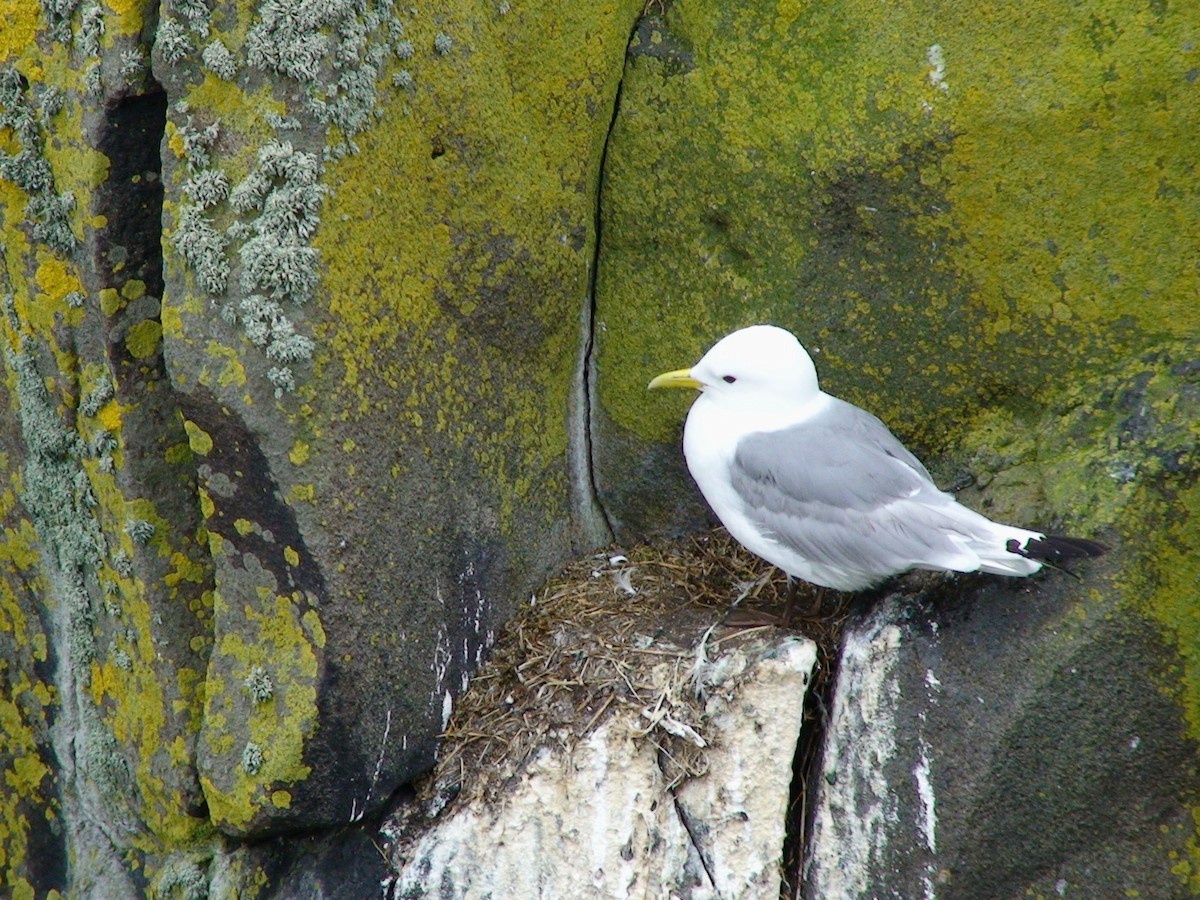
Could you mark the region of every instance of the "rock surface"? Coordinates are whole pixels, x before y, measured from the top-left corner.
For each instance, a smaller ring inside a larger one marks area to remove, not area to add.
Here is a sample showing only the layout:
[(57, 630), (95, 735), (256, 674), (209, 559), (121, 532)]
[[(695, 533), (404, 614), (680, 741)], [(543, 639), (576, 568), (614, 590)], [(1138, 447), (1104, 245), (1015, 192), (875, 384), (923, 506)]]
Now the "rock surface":
[(1155, 624), (1128, 607), (1103, 579), (1081, 588), (1059, 577), (1035, 588), (983, 581), (930, 609), (931, 597), (894, 595), (846, 628), (817, 798), (807, 868), (805, 897), (956, 898), (1191, 896), (1178, 864), (1186, 859), (1194, 825), (1188, 806), (1197, 802), (1197, 747), (1187, 736), (1178, 698), (1162, 689), (1176, 655)]
[(620, 711), (567, 750), (542, 750), (494, 802), (448, 811), (418, 838), (383, 830), (398, 842), (399, 869), (388, 886), (388, 896), (410, 898), (585, 897), (778, 898), (784, 834), (793, 758), (803, 715), (804, 697), (816, 658), (813, 642), (787, 637), (726, 652), (711, 662), (736, 674), (710, 691), (696, 731), (712, 740), (705, 753), (706, 771), (673, 785), (660, 741), (665, 735), (634, 708)]
[(1007, 409), (1015, 431), (1031, 427), (1042, 408), (1113, 364), (1200, 332), (1200, 270), (1194, 265), (1200, 238), (1192, 136), (1200, 126), (1196, 17), (1170, 5), (1070, 7), (1048, 3), (932, 11), (920, 5), (890, 6), (885, 16), (871, 0), (808, 4), (690, 0), (643, 21), (633, 39), (605, 163), (596, 316), (595, 477), (605, 509), (619, 534), (647, 535), (694, 527), (708, 516), (680, 464), (677, 431), (689, 400), (679, 392), (645, 393), (646, 382), (657, 373), (690, 365), (716, 340), (737, 327), (764, 321), (787, 327), (811, 350), (825, 389), (881, 416), (922, 458), (955, 445), (982, 409)]
[[(600, 161), (635, 3), (614, 3), (593, 9), (458, 2), (422, 10), (386, 2), (309, 4), (225, 3), (174, 8), (160, 23), (155, 68), (170, 98), (164, 148), (166, 286), (163, 345), (196, 463), (215, 582), (212, 633), (197, 762), (213, 822), (226, 834), (247, 836), (358, 821), (431, 763), (445, 712), (514, 602), (596, 533), (572, 451), (572, 419), (594, 241), (594, 201)], [(265, 700), (246, 685), (265, 680), (273, 691)], [(161, 40), (164, 30), (182, 35), (178, 48)]]
[[(693, 530), (708, 519), (677, 452), (685, 398), (645, 395), (652, 374), (688, 364), (731, 327), (766, 318), (799, 331), (832, 391), (880, 413), (972, 507), (1024, 525), (1097, 536), (1115, 547), (1079, 588), (1064, 578), (979, 586), (933, 610), (864, 621), (846, 664), (810, 892), (886, 884), (888, 865), (911, 896), (1102, 894), (1143, 883), (1169, 897), (1200, 893), (1196, 740), (1200, 740), (1198, 427), (1200, 419), (1200, 221), (1195, 172), (1200, 25), (1183, 5), (1044, 4), (930, 10), (846, 0), (817, 5), (696, 0), (650, 5), (625, 53), (642, 1), (583, 4), (457, 0), (417, 9), (383, 2), (0, 0), (0, 470), (0, 883), (15, 896), (373, 897), (390, 869), (372, 842), (411, 780), (432, 763), (444, 723), (493, 632), (552, 567), (609, 537)], [(708, 821), (671, 855), (669, 871), (699, 892), (722, 886), (721, 856), (738, 826)], [(609, 734), (652, 791), (664, 789), (640, 744), (614, 724)], [(682, 837), (677, 801), (625, 826)], [(728, 871), (769, 888), (764, 841)], [(605, 878), (627, 878), (626, 861), (605, 851)], [(537, 782), (571, 783), (545, 755)], [(575, 708), (604, 711), (585, 678)], [(855, 699), (871, 696), (873, 713), (855, 732)], [(564, 850), (582, 838), (552, 830), (545, 838)]]
[(0, 328), (6, 353), (0, 433), (0, 517), (6, 530), (1, 575), (0, 879), (20, 896), (52, 890), (117, 897), (156, 893), (251, 895), (328, 874), (330, 858), (367, 872), (378, 858), (368, 839), (323, 838), (294, 847), (268, 843), (268, 836), (367, 822), (402, 784), (430, 766), (447, 710), (512, 605), (576, 550), (607, 535), (591, 501), (581, 363), (587, 339), (598, 174), (628, 35), (640, 4), (634, 0), (586, 8), (457, 1), (421, 11), (388, 3), (169, 0), (161, 4), (0, 2)]

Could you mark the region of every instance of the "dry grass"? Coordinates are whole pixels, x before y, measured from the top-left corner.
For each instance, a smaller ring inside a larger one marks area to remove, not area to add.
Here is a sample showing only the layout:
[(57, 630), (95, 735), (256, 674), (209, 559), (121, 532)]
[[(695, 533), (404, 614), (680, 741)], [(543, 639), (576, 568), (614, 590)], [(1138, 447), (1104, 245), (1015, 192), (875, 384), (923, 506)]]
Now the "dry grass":
[[(614, 549), (571, 564), (505, 626), (490, 657), (458, 701), (435, 770), (418, 789), (434, 810), (453, 799), (456, 803), (496, 799), (543, 747), (570, 750), (581, 738), (620, 709), (633, 710), (660, 751), (670, 785), (706, 770), (704, 747), (716, 737), (706, 732), (702, 695), (705, 682), (717, 676), (722, 651), (764, 637), (769, 626), (730, 626), (722, 623), (738, 616), (778, 614), (789, 591), (784, 577), (720, 531), (668, 544), (645, 545), (624, 551)], [(835, 650), (842, 615), (825, 610), (822, 617), (792, 618), (791, 628), (818, 641), (821, 660)], [(811, 587), (799, 588), (794, 606), (811, 606)], [(816, 691), (825, 666), (818, 664)]]

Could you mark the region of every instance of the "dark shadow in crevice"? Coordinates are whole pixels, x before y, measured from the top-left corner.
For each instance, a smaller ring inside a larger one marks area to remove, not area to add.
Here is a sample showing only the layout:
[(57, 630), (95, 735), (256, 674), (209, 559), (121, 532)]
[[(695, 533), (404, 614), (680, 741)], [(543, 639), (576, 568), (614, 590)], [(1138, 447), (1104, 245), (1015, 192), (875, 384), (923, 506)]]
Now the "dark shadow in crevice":
[(109, 174), (95, 191), (92, 212), (106, 217), (93, 245), (94, 271), (110, 286), (137, 279), (145, 284), (146, 293), (159, 298), (163, 293), (162, 222), (163, 197), (161, 148), (166, 124), (167, 96), (160, 86), (155, 83), (153, 92), (126, 96), (103, 107), (103, 120), (95, 130), (95, 148), (109, 160)]

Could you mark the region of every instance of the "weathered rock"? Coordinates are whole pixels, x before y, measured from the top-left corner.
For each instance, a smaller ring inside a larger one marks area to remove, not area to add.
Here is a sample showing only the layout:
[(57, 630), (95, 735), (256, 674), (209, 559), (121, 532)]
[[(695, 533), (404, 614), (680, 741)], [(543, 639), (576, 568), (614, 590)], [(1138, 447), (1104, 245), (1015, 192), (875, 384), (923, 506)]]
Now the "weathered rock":
[[(1033, 652), (1043, 663), (1009, 722), (965, 748), (945, 737), (929, 763), (939, 811), (938, 858), (924, 849), (913, 770), (921, 761), (916, 721), (887, 773), (860, 762), (860, 783), (906, 799), (898, 824), (878, 812), (889, 850), (869, 859), (867, 890), (919, 897), (929, 876), (940, 896), (992, 896), (988, 877), (1014, 894), (1088, 882), (1079, 861), (1055, 847), (1098, 825), (1111, 792), (1129, 823), (1105, 845), (1084, 842), (1104, 861), (1092, 896), (1145, 877), (1169, 894), (1196, 889), (1196, 796), (1186, 792), (1200, 730), (1194, 578), (1197, 537), (1195, 335), (1200, 329), (1197, 211), (1190, 132), (1199, 127), (1193, 18), (1174, 7), (1117, 10), (1035, 4), (985, 11), (879, 10), (858, 0), (818, 5), (674, 3), (634, 37), (606, 159), (596, 314), (595, 479), (604, 508), (618, 535), (646, 535), (693, 527), (708, 518), (677, 449), (688, 397), (646, 394), (652, 375), (693, 363), (718, 337), (741, 325), (767, 320), (794, 330), (813, 353), (825, 389), (878, 413), (930, 465), (941, 484), (973, 484), (962, 499), (996, 519), (1110, 541), (1116, 548), (1085, 595), (1066, 599), (1062, 622), (1095, 623), (1056, 649), (1081, 671), (1125, 669), (1129, 692), (1111, 743), (1087, 749), (1100, 732), (1090, 717), (1113, 697), (1091, 696), (1075, 722), (1051, 671), (1055, 655), (1031, 618), (1032, 645), (992, 643), (1002, 672)], [(1059, 772), (1066, 802), (1053, 807), (999, 766), (956, 800), (946, 780), (1011, 754), (1043, 788), (1035, 759), (1059, 766), (1058, 741), (1096, 770), (1094, 779)], [(1109, 786), (1124, 749), (1153, 726), (1161, 743), (1135, 760), (1135, 782), (1161, 804), (1155, 813)], [(904, 699), (897, 715), (924, 713), (923, 674), (902, 668), (926, 643), (903, 629), (893, 681)], [(1065, 588), (1048, 578), (1028, 584), (1037, 610)], [(866, 800), (839, 827), (872, 835)], [(855, 768), (853, 746), (838, 742), (828, 765)], [(818, 886), (855, 867), (831, 855)], [(1138, 839), (1149, 850), (1118, 873), (1118, 862)], [(1167, 766), (1166, 787), (1144, 783), (1157, 760)], [(944, 863), (951, 873), (944, 886), (924, 866)], [(1008, 686), (995, 674), (985, 696), (1008, 695)], [(1128, 663), (1119, 642), (1155, 661)], [(1072, 824), (1047, 823), (1051, 809)]]
[(815, 813), (806, 895), (952, 898), (1050, 896), (1193, 896), (1197, 886), (1195, 810), (1200, 807), (1196, 646), (1200, 646), (1194, 610), (1197, 567), (1192, 549), (1200, 538), (1195, 472), (1200, 399), (1200, 348), (1192, 342), (1120, 366), (1113, 376), (1081, 385), (1078, 405), (1049, 411), (1041, 428), (1003, 439), (1012, 461), (986, 489), (996, 503), (1043, 491), (1061, 508), (1085, 507), (1092, 521), (1125, 538), (1112, 554), (1083, 568), (1082, 582), (1050, 571), (1028, 582), (973, 577), (913, 596), (895, 597), (847, 626)]
[(627, 706), (568, 749), (544, 749), (497, 798), (449, 810), (418, 838), (410, 833), (390, 834), (400, 842), (400, 865), (387, 896), (413, 898), (641, 896), (777, 898), (780, 890), (781, 857), (793, 758), (802, 720), (804, 697), (816, 657), (812, 641), (787, 637), (727, 652), (711, 661), (733, 675), (710, 691), (697, 732), (710, 736), (706, 771), (673, 786), (652, 720)]
[[(197, 462), (216, 581), (215, 619), (198, 762), (213, 821), (226, 833), (246, 836), (357, 820), (431, 763), (444, 713), (513, 603), (596, 531), (588, 519), (586, 472), (573, 468), (571, 422), (594, 241), (594, 203), (599, 162), (636, 1), (594, 9), (457, 3), (425, 11), (384, 2), (288, 6), (230, 2), (169, 11), (160, 24), (155, 68), (171, 96), (165, 146), (167, 295), (163, 323), (167, 357)], [(271, 695), (260, 699), (246, 685), (266, 679)]]
[(767, 320), (795, 331), (813, 354), (825, 388), (878, 414), (924, 457), (956, 441), (981, 408), (1008, 408), (1015, 429), (1030, 428), (1041, 404), (1121, 359), (1200, 331), (1200, 270), (1194, 265), (1200, 229), (1195, 200), (1193, 134), (1200, 128), (1193, 17), (1176, 6), (1070, 7), (1039, 2), (986, 11), (891, 7), (885, 16), (868, 0), (813, 4), (677, 2), (639, 29), (631, 49), (606, 157), (597, 294), (595, 439), (596, 479), (606, 511), (620, 533), (655, 534), (700, 522), (707, 516), (680, 463), (677, 429), (689, 399), (678, 393), (646, 395), (646, 383), (660, 371), (691, 365), (718, 338), (739, 326)]
[[(831, 389), (878, 412), (919, 449), (961, 448), (935, 465), (945, 482), (974, 476), (973, 505), (1023, 524), (1097, 533), (1119, 546), (1086, 596), (1054, 614), (1040, 593), (1023, 619), (1039, 669), (1007, 678), (1030, 691), (986, 740), (959, 747), (949, 726), (929, 769), (946, 897), (992, 880), (1016, 891), (1089, 883), (1051, 836), (1093, 847), (1109, 887), (1138, 872), (1164, 891), (1196, 890), (1199, 866), (1184, 773), (1200, 715), (1194, 606), (1200, 515), (1196, 460), (1197, 287), (1195, 24), (1179, 5), (1119, 9), (1029, 4), (996, 10), (891, 9), (885, 26), (866, 0), (811, 6), (681, 0), (642, 25), (626, 69), (616, 130), (605, 148), (626, 38), (642, 0), (588, 6), (456, 0), (429, 10), (370, 4), (176, 0), (158, 4), (20, 1), (0, 5), (0, 319), (6, 352), (0, 430), (0, 524), (0, 881), (15, 894), (285, 896), (368, 889), (384, 871), (369, 836), (395, 787), (430, 763), (444, 717), (493, 628), (573, 543), (595, 542), (609, 520), (628, 533), (687, 530), (707, 517), (683, 470), (675, 438), (684, 400), (643, 394), (650, 375), (689, 362), (731, 326), (769, 317), (802, 333)], [(1043, 735), (1074, 749), (1098, 737), (1099, 692), (1068, 711), (1053, 660), (1064, 656), (1088, 676), (1110, 665), (1140, 694), (1120, 707), (1123, 745), (1098, 743), (1073, 770)], [(1079, 807), (1059, 831), (1030, 760), (1046, 760)], [(1093, 795), (1113, 795), (1131, 824), (1095, 845)], [(927, 847), (916, 818), (883, 829), (887, 848)], [(957, 755), (992, 772), (965, 782), (960, 803), (945, 782)], [(1153, 812), (1112, 782), (1122, 747)], [(606, 163), (601, 266), (592, 269), (600, 160)], [(1037, 623), (1088, 623), (1052, 654)], [(946, 696), (922, 712), (965, 721), (971, 703)], [(911, 802), (918, 752), (888, 775)], [(930, 641), (902, 622), (896, 665)], [(934, 857), (916, 854), (903, 877), (922, 892)], [(921, 700), (922, 680), (892, 669), (904, 702)], [(1175, 795), (1144, 781), (1151, 749)], [(960, 633), (1000, 651), (1000, 641), (950, 618)], [(944, 640), (945, 672), (972, 674)], [(1117, 865), (1121, 852), (1178, 855)]]
[[(174, 2), (110, 4), (10, 2), (0, 10), (0, 323), (6, 349), (0, 512), (6, 531), (0, 590), (4, 743), (0, 748), (0, 880), (21, 894), (55, 889), (117, 897), (148, 892), (265, 892), (271, 875), (331, 880), (329, 860), (282, 845), (225, 846), (217, 833), (255, 837), (367, 820), (400, 784), (430, 765), (445, 711), (511, 604), (573, 550), (605, 532), (591, 505), (581, 359), (586, 347), (598, 168), (636, 0), (589, 8), (461, 2), (422, 12), (381, 3)], [(359, 837), (311, 841), (339, 860), (375, 851)]]
[(19, 3), (5, 6), (0, 36), (0, 324), (7, 371), (0, 445), (6, 477), (2, 505), (5, 531), (0, 596), (4, 666), (0, 695), (5, 737), (0, 749), (0, 881), (18, 897), (55, 890), (119, 897), (138, 893), (176, 846), (205, 842), (211, 835), (194, 759), (211, 622), (212, 580), (197, 499), (195, 469), (163, 362), (159, 310), (163, 286), (159, 240), (162, 194), (158, 145), (166, 100), (150, 76), (142, 7)]
[(1177, 657), (1156, 626), (1094, 583), (1090, 593), (1061, 579), (1033, 590), (994, 582), (977, 586), (947, 608), (922, 608), (922, 597), (893, 598), (847, 628), (815, 814), (805, 897), (954, 898), (1048, 896), (1121, 896), (1131, 891), (1162, 898), (1191, 896), (1181, 864), (1195, 828), (1188, 805), (1196, 801), (1197, 745), (1187, 737), (1178, 699), (1162, 688)]

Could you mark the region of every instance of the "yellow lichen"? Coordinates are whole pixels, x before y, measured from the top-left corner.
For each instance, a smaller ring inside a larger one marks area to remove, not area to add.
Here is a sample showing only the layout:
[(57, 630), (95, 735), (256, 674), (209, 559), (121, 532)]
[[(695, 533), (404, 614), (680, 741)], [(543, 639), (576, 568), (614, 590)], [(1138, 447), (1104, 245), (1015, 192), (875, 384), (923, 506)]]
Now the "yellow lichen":
[(101, 310), (106, 316), (114, 316), (124, 305), (124, 301), (117, 289), (109, 287), (100, 290), (99, 295)]
[(0, 62), (7, 61), (22, 53), (35, 44), (34, 39), (40, 24), (40, 7), (25, 0), (0, 0)]
[(183, 424), (192, 451), (201, 456), (207, 456), (213, 448), (213, 441), (210, 435), (192, 420), (184, 419)]
[(158, 320), (144, 319), (129, 328), (126, 338), (126, 347), (132, 357), (136, 359), (148, 359), (158, 353), (162, 337), (162, 328)]
[(146, 286), (143, 281), (135, 279), (130, 279), (123, 284), (120, 290), (121, 296), (130, 301), (139, 299), (146, 294)]

